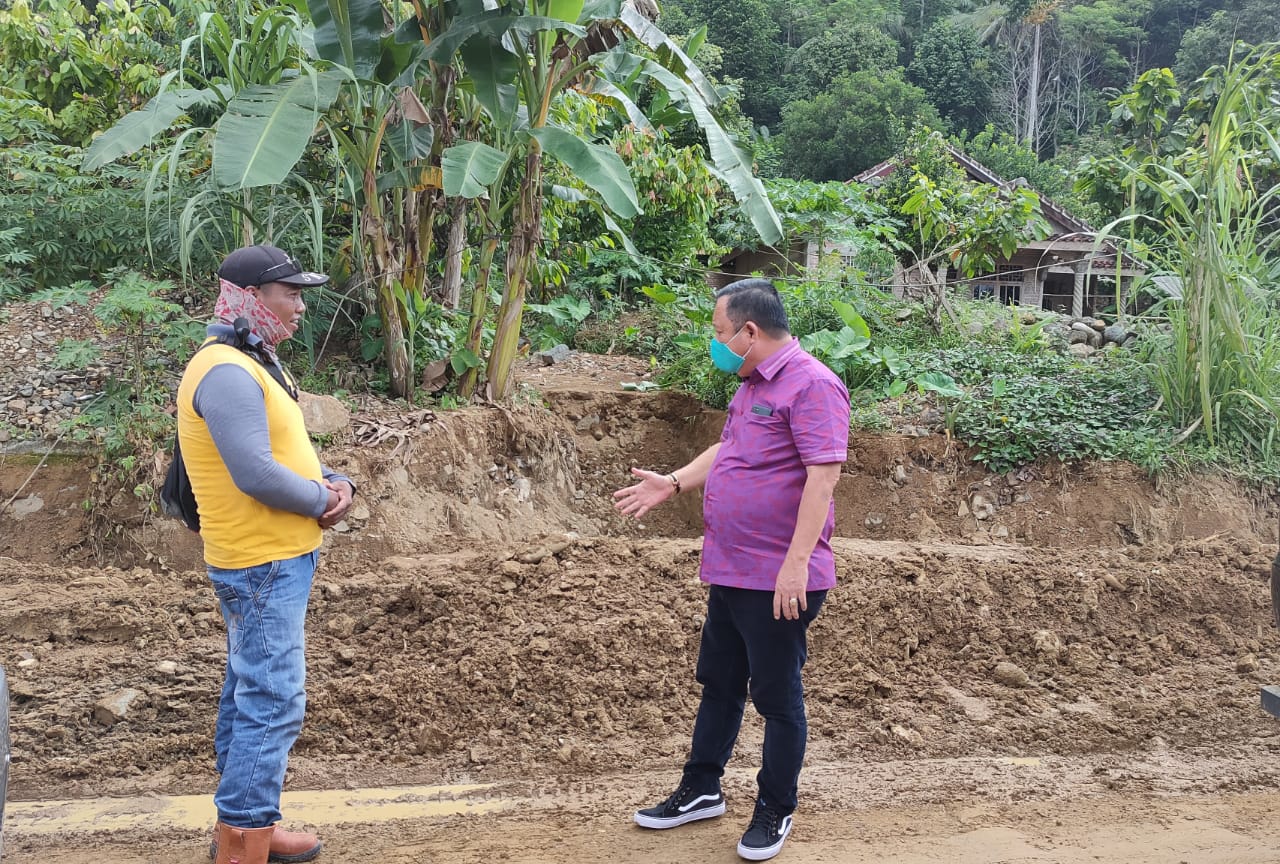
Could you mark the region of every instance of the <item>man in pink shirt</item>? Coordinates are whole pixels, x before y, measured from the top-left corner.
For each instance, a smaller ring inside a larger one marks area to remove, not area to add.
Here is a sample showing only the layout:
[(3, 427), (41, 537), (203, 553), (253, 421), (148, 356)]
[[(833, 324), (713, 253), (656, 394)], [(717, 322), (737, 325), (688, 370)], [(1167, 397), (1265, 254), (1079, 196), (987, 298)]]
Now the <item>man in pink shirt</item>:
[(669, 475), (633, 468), (639, 482), (615, 493), (619, 510), (637, 518), (679, 493), (702, 487), (705, 530), (700, 577), (711, 586), (695, 677), (704, 689), (682, 778), (677, 790), (661, 804), (635, 812), (635, 821), (645, 828), (664, 829), (723, 814), (727, 808), (719, 784), (738, 733), (748, 693), (766, 725), (754, 815), (736, 850), (747, 860), (765, 860), (777, 855), (791, 830), (807, 734), (801, 672), (807, 657), (806, 631), (836, 580), (830, 538), (834, 524), (833, 491), (846, 458), (850, 412), (849, 394), (840, 379), (792, 338), (779, 294), (768, 279), (745, 279), (717, 291), (710, 359), (719, 369), (745, 379), (730, 404), (721, 441)]

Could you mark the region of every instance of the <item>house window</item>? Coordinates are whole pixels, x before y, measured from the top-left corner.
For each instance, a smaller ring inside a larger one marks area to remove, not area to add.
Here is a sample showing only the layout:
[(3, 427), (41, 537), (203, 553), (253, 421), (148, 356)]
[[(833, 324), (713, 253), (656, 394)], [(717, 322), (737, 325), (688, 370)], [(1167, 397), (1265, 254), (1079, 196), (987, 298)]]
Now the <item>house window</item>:
[(999, 298), (1001, 303), (1012, 305), (1020, 303), (1020, 298), (1022, 282), (1022, 269), (1016, 265), (998, 265), (997, 270), (997, 277), (999, 288)]
[(976, 299), (985, 299), (996, 300), (1005, 305), (1020, 304), (1022, 280), (1022, 268), (1015, 265), (999, 265), (996, 273), (983, 276), (973, 283), (972, 296)]

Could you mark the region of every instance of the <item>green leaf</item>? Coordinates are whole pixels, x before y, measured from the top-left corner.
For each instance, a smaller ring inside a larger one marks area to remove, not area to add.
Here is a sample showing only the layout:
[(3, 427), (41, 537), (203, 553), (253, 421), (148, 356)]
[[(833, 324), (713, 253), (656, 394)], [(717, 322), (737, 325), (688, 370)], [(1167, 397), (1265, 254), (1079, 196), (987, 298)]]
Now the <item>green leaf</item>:
[(901, 396), (905, 393), (909, 386), (907, 381), (899, 378), (894, 380), (886, 389), (887, 396), (891, 398), (896, 398)]
[(236, 190), (281, 183), (296, 165), (313, 135), (319, 116), (333, 103), (344, 77), (342, 73), (335, 71), (320, 73), (309, 71), (294, 78), (272, 85), (253, 85), (242, 89), (235, 95), (217, 124), (213, 155), (213, 170), (216, 183), (225, 190)]
[(679, 299), (677, 294), (661, 286), (655, 285), (648, 285), (641, 288), (642, 293), (649, 297), (656, 302), (663, 305), (668, 305), (675, 302)]
[(604, 78), (594, 77), (583, 83), (582, 92), (587, 95), (595, 95), (609, 102), (625, 113), (630, 123), (643, 131), (653, 131), (652, 123), (630, 97), (619, 87)]
[(514, 84), (521, 67), (521, 59), (503, 47), (501, 41), (477, 37), (467, 41), (461, 48), (460, 55), (465, 65), (467, 74), (465, 81), (469, 82), (477, 99), (496, 123), (508, 126), (515, 114), (517, 96)]
[(555, 18), (572, 23), (577, 22), (583, 11), (584, 5), (584, 0), (549, 0), (548, 7), (548, 15)]
[(915, 382), (921, 393), (932, 391), (944, 397), (957, 397), (964, 394), (951, 376), (938, 372), (928, 372), (916, 377)]
[(318, 56), (351, 69), (359, 79), (371, 79), (381, 57), (381, 40), (384, 28), (382, 0), (306, 0), (315, 29), (314, 38)]
[(638, 257), (640, 254), (634, 245), (625, 229), (613, 218), (608, 209), (604, 207), (601, 203), (578, 189), (554, 184), (552, 188), (552, 194), (564, 201), (575, 203), (586, 203), (595, 208), (607, 227), (618, 239), (629, 254)]
[(473, 198), (481, 197), (497, 179), (506, 160), (506, 154), (484, 143), (472, 141), (453, 146), (442, 152), (443, 187), (446, 195)]
[(883, 346), (876, 349), (874, 353), (885, 367), (889, 374), (896, 376), (900, 374), (907, 369), (908, 364), (903, 360), (895, 349), (889, 346)]
[(610, 147), (588, 143), (569, 131), (553, 126), (548, 126), (530, 131), (546, 153), (571, 169), (584, 184), (598, 193), (612, 211), (622, 218), (631, 218), (641, 213), (633, 181), (625, 164), (617, 153)]
[(469, 370), (481, 367), (481, 359), (472, 351), (464, 347), (456, 350), (450, 359), (450, 364), (453, 370), (456, 375), (461, 375)]
[(455, 20), (450, 27), (431, 42), (424, 55), (427, 60), (446, 65), (465, 43), (478, 35), (493, 40), (498, 40), (509, 31), (526, 38), (533, 33), (541, 31), (564, 31), (582, 38), (587, 34), (585, 29), (557, 18), (526, 15), (498, 15), (482, 14)]
[(844, 323), (862, 336), (870, 338), (870, 327), (852, 305), (844, 301), (836, 300), (831, 303)]
[(708, 33), (708, 29), (705, 24), (687, 36), (686, 41), (685, 52), (691, 58), (696, 55), (706, 40)]
[(670, 71), (650, 60), (641, 60), (643, 71), (674, 95), (682, 96), (695, 121), (706, 137), (715, 173), (729, 188), (765, 244), (774, 245), (782, 239), (783, 233), (780, 221), (759, 178), (754, 175), (751, 158), (721, 125), (697, 89)]
[(121, 157), (135, 152), (148, 144), (157, 136), (169, 128), (174, 121), (193, 105), (216, 99), (215, 91), (204, 89), (182, 89), (162, 91), (143, 107), (124, 116), (113, 126), (97, 137), (86, 151), (80, 169), (85, 172), (93, 171)]
[(660, 29), (641, 14), (631, 4), (625, 4), (621, 10), (619, 18), (637, 39), (655, 52), (666, 52), (680, 62), (680, 68), (671, 71), (687, 78), (693, 88), (707, 106), (713, 107), (719, 104), (720, 98), (716, 89), (679, 45)]
[(603, 20), (618, 20), (623, 6), (623, 0), (587, 0), (579, 17), (579, 22), (587, 22)]

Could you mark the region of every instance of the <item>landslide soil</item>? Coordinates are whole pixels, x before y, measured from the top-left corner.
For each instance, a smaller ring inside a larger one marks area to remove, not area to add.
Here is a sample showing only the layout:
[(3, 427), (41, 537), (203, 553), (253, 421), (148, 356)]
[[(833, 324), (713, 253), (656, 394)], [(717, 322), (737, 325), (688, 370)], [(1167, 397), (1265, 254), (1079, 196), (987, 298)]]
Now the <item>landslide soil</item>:
[[(807, 681), (812, 800), (850, 809), (857, 795), (831, 778), (848, 770), (903, 786), (898, 803), (983, 802), (996, 787), (1017, 798), (1168, 794), (1271, 796), (1279, 781), (1277, 722), (1258, 710), (1258, 687), (1280, 678), (1266, 582), (1274, 554), (1275, 505), (1225, 481), (1200, 478), (1158, 487), (1129, 466), (1103, 463), (988, 476), (943, 435), (855, 435), (838, 492), (836, 552), (841, 582), (813, 627)], [(492, 782), (570, 790), (596, 820), (602, 800), (625, 815), (635, 796), (661, 793), (684, 757), (698, 690), (692, 676), (706, 594), (697, 579), (700, 513), (694, 495), (639, 525), (616, 516), (608, 496), (636, 465), (670, 470), (718, 438), (721, 417), (676, 394), (619, 392), (617, 383), (642, 378), (645, 366), (624, 359), (578, 357), (570, 370), (524, 369), (543, 403), (513, 410), (472, 409), (419, 418), (405, 435), (368, 439), (392, 424), (386, 412), (355, 417), (352, 433), (325, 449), (324, 460), (358, 479), (360, 507), (327, 540), (308, 618), (308, 716), (291, 763), (289, 789), (334, 789), (397, 784)], [(0, 659), (10, 676), (14, 757), (9, 800), (171, 793), (204, 794), (213, 787), (211, 734), (224, 646), (221, 621), (192, 536), (117, 500), (108, 532), (80, 506), (92, 479), (87, 462), (0, 461), (0, 504), (19, 494), (26, 506), (0, 513)], [(1013, 793), (966, 764), (1035, 756), (1067, 767)], [(750, 711), (731, 776), (745, 798), (763, 729)], [(605, 850), (573, 841), (563, 857), (520, 857), (515, 841), (492, 855), (520, 860), (605, 860)], [(140, 693), (122, 720), (111, 722), (94, 705), (128, 687)], [(43, 861), (19, 835), (6, 850)], [(1008, 815), (977, 814), (977, 824), (997, 824)], [(1246, 806), (1267, 813), (1274, 799), (1263, 797)]]

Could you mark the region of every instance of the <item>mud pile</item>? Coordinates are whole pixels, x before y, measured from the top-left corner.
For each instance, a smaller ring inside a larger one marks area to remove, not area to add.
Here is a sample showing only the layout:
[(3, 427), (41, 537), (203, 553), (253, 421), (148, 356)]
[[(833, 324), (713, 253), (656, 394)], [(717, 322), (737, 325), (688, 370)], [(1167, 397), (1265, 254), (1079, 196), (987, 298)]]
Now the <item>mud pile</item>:
[[(1169, 748), (1227, 752), (1242, 740), (1270, 736), (1272, 723), (1256, 708), (1258, 684), (1280, 676), (1271, 659), (1280, 641), (1268, 626), (1265, 581), (1273, 551), (1247, 541), (1218, 539), (1104, 555), (1056, 550), (842, 541), (837, 546), (842, 583), (813, 627), (808, 683), (813, 758), (1074, 754)], [(697, 575), (697, 541), (550, 537), (515, 546), (386, 560), (364, 570), (322, 565), (308, 622), (310, 678), (307, 725), (296, 749), (291, 783), (309, 786), (506, 778), (544, 773), (587, 777), (682, 758), (697, 696), (693, 675), (704, 597)], [(222, 642), (221, 622), (201, 573), (57, 569), (0, 558), (0, 653), (36, 661), (9, 670), (14, 694), (15, 795), (100, 794), (140, 788), (179, 791), (207, 788)], [(114, 720), (95, 706), (129, 688), (138, 692), (122, 719)], [(737, 758), (751, 760), (761, 729), (750, 720)]]

